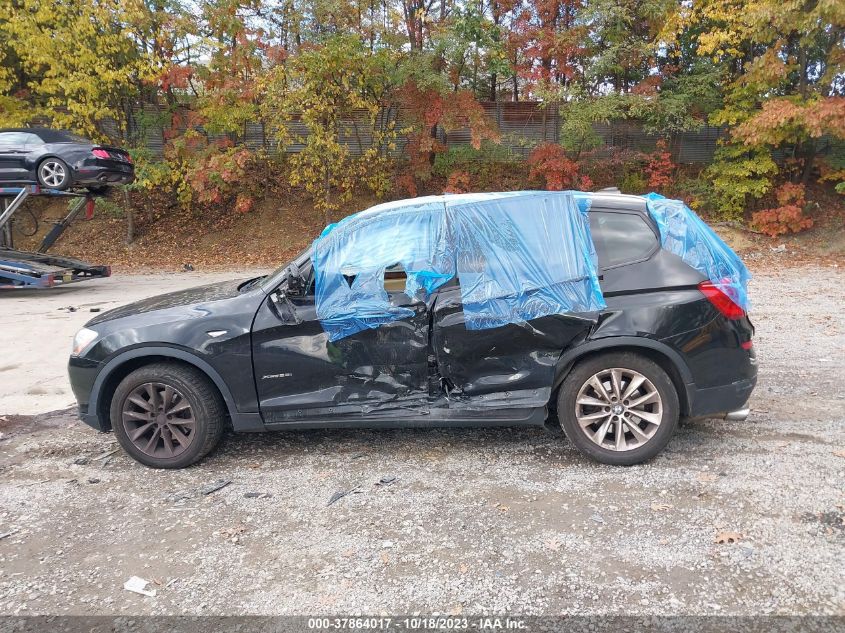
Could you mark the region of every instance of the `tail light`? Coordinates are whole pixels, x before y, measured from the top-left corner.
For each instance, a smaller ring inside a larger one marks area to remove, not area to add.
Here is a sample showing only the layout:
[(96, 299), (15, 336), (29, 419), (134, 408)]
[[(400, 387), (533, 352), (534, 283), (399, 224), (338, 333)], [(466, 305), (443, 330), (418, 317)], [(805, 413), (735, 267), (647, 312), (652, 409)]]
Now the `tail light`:
[(703, 281), (698, 285), (699, 289), (714, 307), (727, 318), (733, 320), (739, 319), (745, 316), (745, 311), (715, 284), (710, 281)]
[(105, 159), (111, 159), (109, 152), (107, 150), (98, 148), (92, 150), (92, 153), (95, 157)]
[(130, 154), (129, 153), (125, 153), (124, 156), (126, 161), (131, 164), (133, 163), (133, 160)]

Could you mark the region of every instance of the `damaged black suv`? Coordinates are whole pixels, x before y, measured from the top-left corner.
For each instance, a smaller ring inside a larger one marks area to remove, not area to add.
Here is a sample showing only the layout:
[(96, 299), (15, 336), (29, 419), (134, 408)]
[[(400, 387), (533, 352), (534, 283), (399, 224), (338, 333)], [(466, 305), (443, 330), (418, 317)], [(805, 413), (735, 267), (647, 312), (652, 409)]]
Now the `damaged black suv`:
[[(661, 244), (660, 228), (648, 208), (646, 198), (612, 193), (590, 194), (586, 235), (591, 235), (595, 275), (605, 307), (595, 311), (553, 314), (472, 330), (465, 318), (461, 284), (469, 275), (443, 276), (426, 297), (407, 295), (410, 267), (383, 267), (378, 281), (383, 300), (402, 314), (332, 340), (319, 310), (320, 292), (310, 250), (269, 276), (217, 284), (151, 298), (97, 316), (77, 334), (68, 370), (83, 421), (101, 431), (113, 430), (122, 447), (136, 460), (151, 467), (178, 468), (197, 462), (217, 446), (226, 428), (242, 431), (317, 428), (496, 425), (542, 425), (557, 419), (570, 440), (585, 454), (606, 464), (630, 465), (650, 459), (668, 444), (680, 417), (725, 417), (741, 420), (749, 413), (744, 407), (756, 382), (757, 366), (752, 342), (753, 328), (744, 309), (701, 272)], [(352, 288), (356, 277), (343, 270), (344, 278)]]

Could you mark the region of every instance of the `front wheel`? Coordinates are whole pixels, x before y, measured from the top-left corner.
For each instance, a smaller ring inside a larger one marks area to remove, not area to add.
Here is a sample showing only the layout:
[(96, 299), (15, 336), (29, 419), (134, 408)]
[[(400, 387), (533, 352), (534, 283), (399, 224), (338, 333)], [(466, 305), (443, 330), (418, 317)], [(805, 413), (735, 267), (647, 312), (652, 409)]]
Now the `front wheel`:
[(223, 434), (226, 419), (225, 406), (213, 383), (201, 372), (194, 367), (172, 363), (156, 363), (137, 369), (124, 378), (115, 390), (110, 411), (112, 427), (121, 446), (131, 457), (143, 464), (155, 468), (183, 468), (200, 460), (217, 446)]
[(561, 425), (567, 436), (581, 452), (601, 463), (615, 465), (634, 465), (651, 459), (667, 445), (677, 426), (679, 415), (679, 404), (677, 392), (669, 376), (659, 365), (647, 358), (630, 352), (618, 352), (605, 354), (579, 363), (565, 379), (558, 398), (558, 414)]
[(63, 191), (70, 187), (71, 183), (71, 174), (70, 169), (64, 161), (58, 158), (51, 157), (46, 159), (39, 164), (37, 171), (37, 176), (39, 184), (45, 188)]

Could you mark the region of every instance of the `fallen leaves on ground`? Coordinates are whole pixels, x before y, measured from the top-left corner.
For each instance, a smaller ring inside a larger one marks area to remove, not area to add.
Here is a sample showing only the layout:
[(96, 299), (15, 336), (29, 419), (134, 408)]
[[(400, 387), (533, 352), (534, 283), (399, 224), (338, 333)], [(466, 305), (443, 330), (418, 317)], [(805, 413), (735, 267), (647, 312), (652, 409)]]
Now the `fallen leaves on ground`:
[(741, 533), (733, 531), (720, 531), (716, 536), (714, 542), (718, 544), (730, 544), (739, 542), (743, 537)]
[(239, 523), (236, 525), (228, 528), (224, 528), (218, 531), (218, 534), (233, 543), (237, 544), (240, 540), (240, 536), (246, 532), (247, 528), (243, 523)]

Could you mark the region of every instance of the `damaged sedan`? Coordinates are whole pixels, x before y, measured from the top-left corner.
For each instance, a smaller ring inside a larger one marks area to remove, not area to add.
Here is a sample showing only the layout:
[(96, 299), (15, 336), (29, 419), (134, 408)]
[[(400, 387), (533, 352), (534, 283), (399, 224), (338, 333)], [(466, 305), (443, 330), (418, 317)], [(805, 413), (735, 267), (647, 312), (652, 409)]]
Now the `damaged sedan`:
[(628, 465), (649, 460), (667, 445), (681, 417), (718, 417), (742, 420), (758, 373), (746, 298), (749, 273), (738, 257), (685, 204), (656, 195), (540, 191), (432, 196), (381, 204), (328, 227), (303, 254), (271, 275), (245, 281), (222, 283), (155, 297), (98, 315), (77, 334), (68, 369), (83, 421), (102, 432), (112, 430), (127, 453), (146, 466), (177, 469), (197, 462), (217, 446), (225, 430), (250, 431), (314, 428), (560, 424), (569, 440), (586, 455), (605, 464)]

